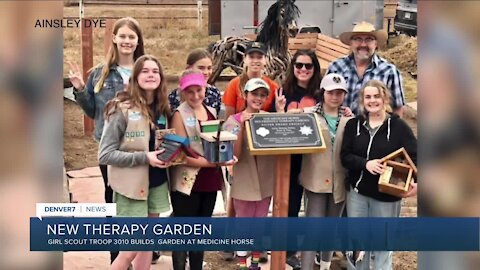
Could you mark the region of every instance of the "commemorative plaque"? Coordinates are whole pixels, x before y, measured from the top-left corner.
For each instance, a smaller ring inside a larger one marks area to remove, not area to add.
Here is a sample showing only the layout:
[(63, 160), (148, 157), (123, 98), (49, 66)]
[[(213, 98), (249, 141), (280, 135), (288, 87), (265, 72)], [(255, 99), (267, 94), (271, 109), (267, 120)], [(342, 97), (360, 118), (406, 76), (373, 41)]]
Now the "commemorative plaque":
[(325, 150), (325, 145), (320, 128), (319, 119), (316, 114), (312, 113), (291, 114), (281, 113), (260, 113), (254, 115), (246, 124), (246, 128), (249, 148), (251, 155), (271, 155), (294, 154), (310, 153), (321, 152)]

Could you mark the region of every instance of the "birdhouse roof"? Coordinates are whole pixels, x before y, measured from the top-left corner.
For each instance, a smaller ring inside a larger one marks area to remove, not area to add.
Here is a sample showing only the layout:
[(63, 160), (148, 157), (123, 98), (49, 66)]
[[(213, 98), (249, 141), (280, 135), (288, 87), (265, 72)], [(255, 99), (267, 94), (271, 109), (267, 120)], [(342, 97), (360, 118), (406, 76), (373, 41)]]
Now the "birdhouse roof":
[[(237, 136), (227, 131), (221, 131), (220, 136), (220, 141), (232, 141), (237, 140)], [(200, 136), (203, 139), (209, 142), (216, 142), (217, 132), (208, 132), (206, 133), (201, 133)]]
[(216, 125), (220, 125), (220, 120), (208, 120), (206, 121), (200, 121), (200, 125), (203, 126)]
[(388, 160), (392, 161), (399, 157), (406, 161), (407, 165), (409, 165), (413, 170), (416, 175), (417, 171), (417, 168), (413, 161), (411, 159), (404, 147), (401, 148), (382, 158), (381, 161), (382, 162), (388, 161)]

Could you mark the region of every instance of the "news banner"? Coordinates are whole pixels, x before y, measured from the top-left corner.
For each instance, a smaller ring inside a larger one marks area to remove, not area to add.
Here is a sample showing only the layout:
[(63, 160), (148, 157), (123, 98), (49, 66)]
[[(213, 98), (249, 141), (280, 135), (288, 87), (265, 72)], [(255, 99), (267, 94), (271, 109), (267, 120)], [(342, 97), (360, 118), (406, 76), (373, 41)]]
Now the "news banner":
[(132, 218), (116, 217), (116, 205), (101, 203), (75, 203), (69, 204), (37, 203), (37, 217), (30, 217), (30, 251), (111, 251), (126, 250), (137, 251), (160, 250), (270, 250), (274, 251), (289, 250), (381, 250), (438, 251), (480, 251), (480, 218), (305, 218), (279, 218), (275, 217), (261, 218), (174, 218), (167, 217), (153, 218)]

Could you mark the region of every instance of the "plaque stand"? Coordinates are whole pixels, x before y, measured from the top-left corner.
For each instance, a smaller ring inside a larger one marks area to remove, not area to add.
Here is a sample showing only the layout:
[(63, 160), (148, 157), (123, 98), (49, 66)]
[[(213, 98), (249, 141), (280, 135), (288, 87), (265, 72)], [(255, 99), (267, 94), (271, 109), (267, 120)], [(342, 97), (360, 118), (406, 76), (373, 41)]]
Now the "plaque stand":
[[(289, 155), (278, 155), (276, 165), (276, 178), (274, 184), (273, 209), (273, 217), (288, 217), (289, 197), (290, 174), (291, 156)], [(271, 269), (286, 270), (286, 251), (272, 251), (271, 256)]]
[[(274, 183), (273, 206), (273, 217), (288, 217), (291, 160), (291, 154), (321, 153), (325, 151), (326, 145), (323, 138), (320, 120), (317, 114), (313, 113), (292, 114), (280, 113), (258, 113), (246, 122), (246, 131), (249, 151), (251, 155), (271, 155), (277, 157), (276, 166), (276, 178)], [(286, 270), (286, 251), (272, 251), (271, 258), (270, 269), (279, 270)]]

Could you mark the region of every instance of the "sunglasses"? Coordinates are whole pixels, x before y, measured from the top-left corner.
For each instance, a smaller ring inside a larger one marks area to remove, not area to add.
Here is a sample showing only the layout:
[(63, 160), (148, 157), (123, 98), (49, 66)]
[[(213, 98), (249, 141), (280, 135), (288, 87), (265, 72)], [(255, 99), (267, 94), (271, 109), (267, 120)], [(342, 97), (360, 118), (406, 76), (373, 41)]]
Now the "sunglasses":
[(311, 63), (302, 63), (298, 62), (294, 64), (295, 68), (300, 69), (302, 69), (304, 67), (308, 70), (310, 70), (315, 66)]

